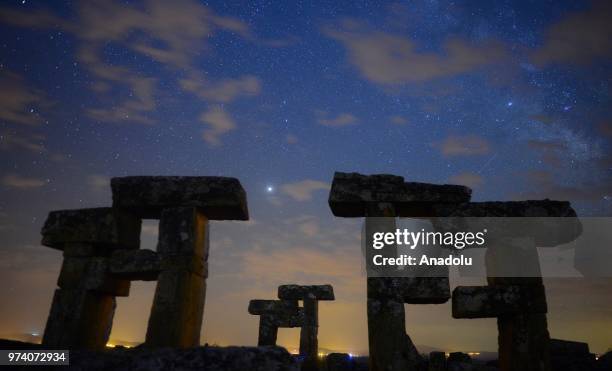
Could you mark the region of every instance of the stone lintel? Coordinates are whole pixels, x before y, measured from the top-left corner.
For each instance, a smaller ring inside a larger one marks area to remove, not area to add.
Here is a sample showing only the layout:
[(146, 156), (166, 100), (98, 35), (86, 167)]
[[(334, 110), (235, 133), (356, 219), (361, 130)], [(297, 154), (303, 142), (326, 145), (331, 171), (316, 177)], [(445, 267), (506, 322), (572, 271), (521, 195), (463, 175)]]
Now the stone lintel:
[(365, 175), (357, 173), (349, 173), (335, 172), (328, 201), (333, 214), (340, 217), (363, 217), (367, 215), (368, 204), (389, 203), (393, 205), (398, 217), (419, 217), (432, 216), (433, 205), (450, 203), (452, 204), (468, 202), (471, 197), (471, 191), (468, 187), (457, 185), (445, 185), (411, 182), (405, 182), (403, 177), (385, 174)]
[(115, 276), (130, 280), (152, 281), (157, 279), (162, 268), (161, 260), (158, 254), (154, 251), (145, 249), (139, 250), (120, 250), (116, 251), (111, 255), (110, 262), (110, 273)]
[(278, 295), (279, 299), (288, 300), (302, 300), (309, 299), (329, 301), (335, 300), (334, 294), (332, 286), (328, 284), (322, 285), (302, 285), (290, 284), (288, 285), (282, 285), (278, 287)]
[(450, 297), (450, 287), (448, 277), (387, 277), (385, 278), (368, 278), (368, 290), (370, 298), (392, 299), (409, 304), (441, 304), (447, 302)]
[(201, 209), (209, 220), (249, 220), (246, 193), (238, 179), (226, 177), (202, 176), (131, 176), (127, 177), (112, 178), (111, 183), (113, 198), (113, 206), (131, 210), (139, 216), (146, 219), (159, 219), (163, 209), (178, 207), (197, 207)]
[(282, 313), (293, 313), (297, 311), (298, 307), (297, 300), (276, 300), (258, 299), (254, 299), (249, 302), (248, 312), (253, 315), (275, 314)]
[(452, 314), (454, 318), (490, 318), (522, 313), (546, 313), (547, 309), (544, 285), (538, 285), (532, 286), (528, 285), (496, 285), (492, 286), (459, 286), (454, 289), (452, 299)]
[(41, 232), (43, 245), (62, 250), (67, 245), (71, 245), (73, 250), (79, 247), (87, 253), (93, 253), (85, 248), (88, 246), (111, 249), (138, 249), (140, 244), (140, 236), (141, 220), (127, 212), (111, 208), (91, 208), (89, 209), (61, 210), (50, 212)]
[(59, 277), (57, 283), (60, 288), (67, 289), (78, 289), (90, 291), (116, 296), (129, 296), (130, 282), (131, 281), (117, 277), (113, 277), (110, 273), (108, 258), (100, 257), (86, 258), (88, 257), (64, 257)]

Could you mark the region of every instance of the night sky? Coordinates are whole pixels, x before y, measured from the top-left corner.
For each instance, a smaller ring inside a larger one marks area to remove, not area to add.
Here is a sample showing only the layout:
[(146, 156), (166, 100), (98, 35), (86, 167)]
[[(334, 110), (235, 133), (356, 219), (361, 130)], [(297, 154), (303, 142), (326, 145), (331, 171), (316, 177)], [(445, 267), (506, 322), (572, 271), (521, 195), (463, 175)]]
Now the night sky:
[[(408, 1), (400, 3), (338, 2), (267, 2), (129, 1), (35, 2), (6, 0), (0, 7), (0, 317), (0, 336), (43, 331), (62, 253), (40, 246), (40, 229), (49, 210), (111, 205), (109, 177), (131, 175), (218, 175), (238, 177), (248, 193), (251, 221), (212, 223), (211, 266), (202, 341), (221, 344), (256, 344), (258, 319), (246, 313), (249, 298), (273, 298), (280, 283), (334, 283), (337, 301), (321, 304), (320, 347), (357, 353), (366, 352), (365, 285), (359, 248), (360, 220), (336, 220), (326, 204), (333, 171), (397, 174), (411, 181), (466, 184), (474, 189), (473, 200), (569, 199), (580, 215), (612, 216), (612, 132), (611, 75), (612, 6), (605, 2), (524, 1)], [(588, 341), (592, 351), (602, 352), (612, 346), (612, 302), (609, 281), (547, 280), (551, 337)], [(449, 305), (421, 306), (407, 307), (407, 330), (415, 343), (450, 350), (496, 350), (495, 320), (452, 320)], [(154, 283), (135, 283), (130, 298), (120, 298), (112, 338), (129, 341), (143, 341)], [(142, 235), (143, 247), (155, 249), (156, 223), (146, 221)], [(282, 330), (278, 342), (291, 348), (298, 344), (297, 330)]]

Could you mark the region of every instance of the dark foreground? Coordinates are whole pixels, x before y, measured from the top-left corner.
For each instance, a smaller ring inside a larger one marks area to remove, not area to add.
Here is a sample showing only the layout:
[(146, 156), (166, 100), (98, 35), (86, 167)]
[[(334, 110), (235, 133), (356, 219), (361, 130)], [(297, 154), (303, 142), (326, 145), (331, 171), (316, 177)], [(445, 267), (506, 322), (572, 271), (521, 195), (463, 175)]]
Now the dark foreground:
[[(70, 366), (14, 366), (9, 369), (38, 370), (137, 371), (194, 370), (209, 371), (300, 371), (300, 358), (292, 355), (286, 349), (277, 346), (251, 347), (229, 346), (231, 347), (203, 346), (186, 349), (164, 348), (159, 349), (115, 347), (99, 352), (76, 350), (70, 352)], [(552, 340), (551, 348), (552, 371), (612, 371), (612, 351), (597, 359), (581, 343), (556, 340)], [(433, 353), (428, 357), (424, 357), (420, 369), (414, 371), (498, 371), (496, 361), (480, 362), (472, 359), (465, 353), (453, 353), (448, 357), (441, 357), (442, 361)], [(333, 353), (319, 360), (318, 371), (367, 371), (367, 357), (351, 357), (347, 354)], [(43, 350), (40, 345), (16, 341), (0, 339), (0, 349), (17, 350)]]

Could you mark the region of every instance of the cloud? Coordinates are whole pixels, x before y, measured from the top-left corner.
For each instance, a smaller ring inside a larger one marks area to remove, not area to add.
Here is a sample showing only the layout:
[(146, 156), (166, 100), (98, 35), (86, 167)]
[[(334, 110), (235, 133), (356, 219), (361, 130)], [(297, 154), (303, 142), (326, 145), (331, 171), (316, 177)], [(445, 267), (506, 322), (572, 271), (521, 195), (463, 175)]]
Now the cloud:
[(384, 32), (370, 30), (361, 23), (349, 19), (344, 21), (338, 27), (325, 27), (322, 33), (342, 43), (348, 52), (350, 61), (366, 79), (378, 84), (392, 85), (421, 82), (466, 73), (502, 60), (506, 53), (500, 44), (492, 42), (480, 45), (473, 45), (464, 40), (457, 38), (449, 38), (443, 44), (441, 53), (418, 51), (419, 47), (413, 41), (406, 37)]
[(604, 136), (610, 138), (612, 138), (612, 121), (604, 121), (599, 124), (598, 127), (599, 132)]
[(489, 153), (490, 149), (489, 142), (484, 138), (474, 135), (468, 135), (464, 136), (450, 136), (440, 142), (433, 143), (434, 147), (439, 149), (444, 156), (462, 156), (483, 155)]
[(224, 109), (220, 106), (214, 106), (200, 116), (200, 121), (209, 125), (209, 128), (204, 130), (203, 135), (204, 140), (210, 145), (215, 146), (222, 144), (219, 137), (230, 131), (235, 129), (236, 125), (234, 121)]
[(561, 163), (561, 155), (568, 151), (568, 146), (566, 142), (559, 140), (528, 140), (527, 143), (528, 147), (537, 151), (541, 153), (542, 159), (546, 164), (554, 166), (559, 166)]
[(405, 118), (399, 115), (394, 115), (390, 117), (390, 121), (392, 124), (399, 125), (406, 125), (408, 122), (409, 121)]
[(179, 82), (182, 88), (197, 95), (199, 97), (205, 100), (224, 103), (230, 102), (241, 96), (254, 96), (259, 94), (261, 90), (261, 82), (259, 78), (251, 75), (247, 75), (234, 79), (225, 79), (217, 81), (208, 81), (200, 74), (193, 74), (190, 78), (182, 79)]
[(94, 174), (87, 177), (87, 183), (93, 191), (99, 191), (106, 190), (110, 189), (110, 177), (103, 175), (98, 174)]
[(299, 141), (298, 140), (297, 136), (290, 134), (289, 133), (286, 137), (286, 140), (287, 144), (295, 144)]
[(297, 201), (306, 201), (311, 200), (314, 192), (321, 190), (330, 190), (330, 184), (320, 181), (308, 179), (299, 182), (284, 184), (281, 187), (281, 191), (292, 198)]
[(453, 176), (448, 181), (454, 184), (459, 184), (467, 186), (471, 188), (477, 188), (483, 184), (483, 178), (479, 174), (468, 172), (464, 172)]
[(33, 153), (41, 153), (47, 151), (43, 143), (45, 137), (41, 135), (20, 135), (14, 132), (5, 131), (0, 134), (0, 150), (7, 151), (18, 149), (27, 151)]
[(28, 189), (39, 188), (47, 184), (47, 181), (42, 179), (34, 178), (23, 177), (19, 175), (14, 174), (10, 174), (5, 176), (1, 180), (2, 185), (10, 188), (23, 189)]
[(535, 63), (542, 66), (551, 64), (564, 63), (580, 65), (587, 65), (599, 59), (609, 59), (612, 55), (612, 49), (609, 42), (612, 38), (612, 6), (609, 1), (596, 1), (594, 7), (590, 10), (574, 13), (551, 26), (546, 33), (543, 45), (532, 53), (532, 58)]
[[(202, 74), (195, 65), (195, 60), (208, 50), (208, 40), (218, 31), (228, 31), (248, 39), (252, 39), (249, 27), (238, 19), (216, 15), (213, 11), (196, 1), (184, 0), (169, 2), (161, 0), (146, 0), (142, 6), (127, 5), (119, 1), (96, 0), (80, 2), (74, 20), (66, 20), (44, 11), (24, 12), (0, 7), (0, 20), (8, 24), (25, 27), (56, 28), (73, 34), (77, 39), (77, 60), (97, 79), (91, 83), (92, 89), (109, 101), (116, 101), (108, 107), (89, 107), (86, 111), (94, 119), (105, 122), (124, 122), (153, 123), (150, 113), (156, 109), (157, 78), (144, 76), (127, 67), (108, 63), (103, 57), (104, 50), (110, 45), (123, 47), (136, 55), (148, 57), (164, 66), (189, 76), (198, 76)], [(214, 83), (203, 81), (183, 84), (188, 91), (216, 102), (226, 102), (240, 95), (258, 93), (260, 83), (250, 75), (233, 80), (229, 79)]]
[(3, 121), (16, 124), (29, 125), (37, 125), (43, 121), (37, 111), (38, 108), (48, 105), (44, 95), (41, 91), (28, 87), (22, 77), (14, 73), (2, 69), (0, 73), (0, 121)]
[(358, 119), (353, 115), (349, 113), (342, 113), (337, 116), (332, 118), (328, 117), (327, 112), (323, 111), (316, 111), (315, 113), (317, 116), (317, 122), (322, 125), (326, 126), (335, 127), (339, 127), (353, 125), (358, 123)]

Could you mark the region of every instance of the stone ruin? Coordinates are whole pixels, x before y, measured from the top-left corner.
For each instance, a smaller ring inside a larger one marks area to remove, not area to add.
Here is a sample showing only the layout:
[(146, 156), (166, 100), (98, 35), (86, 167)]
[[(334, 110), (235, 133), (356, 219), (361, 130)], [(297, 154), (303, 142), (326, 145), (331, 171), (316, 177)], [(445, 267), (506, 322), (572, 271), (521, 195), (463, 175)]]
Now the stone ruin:
[[(112, 179), (113, 207), (55, 211), (50, 213), (42, 230), (42, 244), (62, 251), (64, 258), (43, 338), (43, 346), (96, 350), (103, 349), (109, 338), (116, 305), (116, 296), (129, 296), (130, 282), (134, 280), (158, 281), (148, 323), (145, 345), (149, 347), (193, 347), (199, 345), (208, 273), (209, 220), (248, 220), (246, 193), (237, 179), (220, 177), (125, 177)], [(141, 219), (160, 219), (157, 251), (140, 249)]]
[[(500, 240), (487, 247), (485, 255), (488, 286), (458, 287), (453, 291), (452, 310), (454, 318), (479, 318), (496, 317), (498, 321), (499, 363), (501, 371), (521, 371), (525, 370), (550, 371), (549, 346), (550, 341), (546, 319), (547, 305), (536, 246), (554, 246), (571, 241), (581, 232), (579, 227), (564, 231), (554, 231), (546, 222), (528, 229), (525, 235)], [(464, 186), (405, 183), (402, 177), (390, 175), (375, 175), (367, 176), (355, 173), (335, 173), (328, 202), (333, 214), (340, 217), (365, 217), (365, 230), (366, 236), (374, 230), (395, 231), (395, 217), (423, 218), (430, 219), (436, 231), (447, 227), (435, 221), (437, 217), (576, 217), (576, 213), (567, 202), (545, 200), (537, 201), (470, 203), (471, 190)], [(444, 303), (450, 298), (448, 277), (373, 277), (369, 275), (367, 279), (367, 304), (370, 371), (419, 369), (423, 364), (409, 336), (405, 332), (405, 317), (404, 304)], [(533, 274), (528, 277), (518, 277), (509, 271), (507, 276), (499, 275), (501, 262), (511, 254), (518, 254), (523, 262), (530, 267)], [(437, 353), (430, 361), (430, 369), (444, 369), (443, 354)], [(378, 251), (386, 257), (397, 256), (397, 246)], [(372, 249), (366, 249), (366, 259), (371, 260)], [(381, 221), (379, 217), (388, 217)]]
[[(300, 355), (304, 357), (302, 370), (315, 369), (318, 355), (318, 302), (335, 300), (333, 289), (331, 285), (291, 285), (279, 285), (278, 292), (278, 300), (264, 300), (258, 299), (250, 301), (248, 310), (251, 315), (260, 315), (258, 345), (276, 345), (278, 328), (286, 328), (301, 327), (300, 336)], [(298, 307), (298, 301), (302, 301), (303, 307)]]

